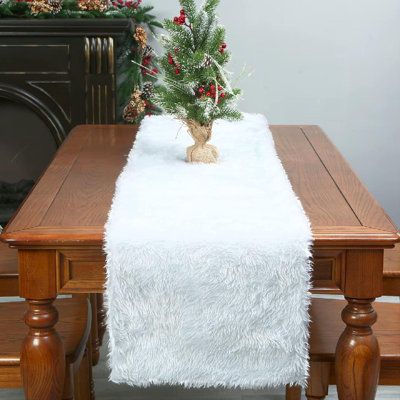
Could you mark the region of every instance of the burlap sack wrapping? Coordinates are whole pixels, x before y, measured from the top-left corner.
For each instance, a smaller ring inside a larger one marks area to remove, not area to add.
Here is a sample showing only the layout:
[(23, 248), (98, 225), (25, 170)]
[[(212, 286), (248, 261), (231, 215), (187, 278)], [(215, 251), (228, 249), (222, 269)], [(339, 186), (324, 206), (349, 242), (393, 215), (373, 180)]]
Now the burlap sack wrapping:
[(185, 120), (184, 122), (188, 128), (190, 134), (195, 142), (194, 145), (187, 148), (187, 161), (193, 163), (216, 163), (219, 155), (216, 147), (206, 143), (211, 139), (212, 129), (212, 122), (208, 125), (204, 126), (201, 125), (195, 121), (191, 120)]

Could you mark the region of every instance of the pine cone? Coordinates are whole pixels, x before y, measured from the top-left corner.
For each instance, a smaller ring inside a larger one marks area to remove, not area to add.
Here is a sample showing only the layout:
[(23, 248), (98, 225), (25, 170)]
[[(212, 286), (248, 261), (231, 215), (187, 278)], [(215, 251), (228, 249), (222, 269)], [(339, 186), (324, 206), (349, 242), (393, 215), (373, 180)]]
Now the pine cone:
[(135, 32), (133, 36), (136, 41), (141, 48), (144, 49), (146, 48), (147, 44), (147, 33), (143, 27), (139, 26), (137, 26), (135, 30)]
[(61, 9), (62, 5), (62, 1), (60, 0), (35, 0), (33, 1), (28, 3), (30, 8), (30, 10), (33, 15), (36, 15), (40, 13), (50, 13), (54, 14), (58, 13)]
[(83, 11), (95, 11), (104, 12), (109, 8), (109, 4), (108, 0), (78, 0), (78, 8)]
[(152, 57), (153, 55), (153, 48), (151, 46), (147, 45), (146, 46), (143, 52), (143, 58), (144, 58), (148, 56)]
[(203, 61), (201, 65), (202, 68), (208, 68), (212, 66), (213, 64), (213, 60), (211, 56), (207, 54), (205, 54)]
[(144, 112), (146, 107), (146, 103), (142, 98), (142, 92), (139, 90), (135, 90), (132, 94), (129, 102), (124, 109), (123, 113), (123, 117), (126, 122), (130, 123), (134, 123), (139, 115), (143, 113)]
[(151, 82), (147, 82), (143, 84), (142, 95), (143, 98), (148, 100), (152, 96), (154, 89), (153, 85)]

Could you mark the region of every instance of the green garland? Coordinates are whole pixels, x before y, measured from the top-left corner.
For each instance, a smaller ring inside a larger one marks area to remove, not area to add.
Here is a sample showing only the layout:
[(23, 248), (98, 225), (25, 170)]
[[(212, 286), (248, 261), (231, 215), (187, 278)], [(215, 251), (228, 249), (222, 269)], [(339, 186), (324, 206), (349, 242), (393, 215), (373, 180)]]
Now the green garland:
[[(157, 79), (157, 68), (154, 63), (152, 49), (143, 43), (138, 43), (134, 36), (138, 27), (144, 27), (153, 34), (156, 27), (163, 27), (151, 13), (154, 7), (150, 6), (141, 6), (141, 0), (117, 0), (111, 3), (106, 0), (99, 0), (91, 4), (90, 0), (49, 0), (27, 1), (9, 0), (4, 2), (0, 1), (0, 18), (16, 18), (53, 19), (87, 19), (104, 18), (109, 19), (126, 18), (131, 20), (131, 30), (127, 33), (125, 43), (118, 49), (117, 60), (117, 97), (119, 122), (125, 121), (131, 123), (138, 123), (147, 114), (155, 114), (159, 112), (158, 108), (154, 106), (150, 99), (153, 84)], [(42, 3), (53, 6), (52, 12), (36, 12), (35, 6)], [(103, 8), (96, 8), (99, 2), (103, 2)], [(140, 97), (140, 104), (136, 101), (138, 93)]]
[(61, 9), (55, 13), (41, 13), (35, 14), (31, 12), (31, 5), (32, 1), (17, 1), (13, 0), (2, 2), (0, 1), (0, 18), (35, 18), (39, 19), (58, 18), (62, 18), (66, 19), (73, 18), (129, 18), (133, 19), (135, 23), (141, 24), (145, 24), (152, 30), (156, 27), (161, 27), (160, 23), (156, 21), (156, 17), (150, 14), (154, 7), (150, 6), (127, 7), (125, 6), (114, 6), (110, 3), (108, 9), (103, 12), (96, 10), (83, 10), (79, 8), (79, 1), (75, 0), (63, 0), (61, 3)]

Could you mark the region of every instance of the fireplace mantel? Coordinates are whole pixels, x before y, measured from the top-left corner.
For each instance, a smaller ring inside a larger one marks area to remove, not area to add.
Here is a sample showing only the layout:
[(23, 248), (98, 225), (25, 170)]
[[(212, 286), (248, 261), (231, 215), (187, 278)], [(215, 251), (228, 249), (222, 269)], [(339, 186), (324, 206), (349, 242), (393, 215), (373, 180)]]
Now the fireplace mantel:
[(106, 36), (119, 37), (121, 34), (129, 29), (131, 22), (129, 19), (103, 19), (99, 18), (93, 19), (24, 19), (0, 19), (0, 36), (64, 36), (68, 37), (79, 36)]
[(35, 112), (47, 125), (58, 146), (73, 127), (79, 124), (92, 124), (115, 123), (117, 119), (116, 110), (116, 58), (117, 48), (129, 32), (131, 21), (127, 19), (0, 19), (0, 98), (25, 105)]

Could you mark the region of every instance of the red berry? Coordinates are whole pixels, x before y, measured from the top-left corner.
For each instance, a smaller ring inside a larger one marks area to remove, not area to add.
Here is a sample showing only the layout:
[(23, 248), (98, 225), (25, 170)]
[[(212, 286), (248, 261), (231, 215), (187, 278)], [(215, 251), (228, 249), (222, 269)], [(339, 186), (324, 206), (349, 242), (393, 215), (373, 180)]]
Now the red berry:
[(224, 98), (226, 96), (225, 93), (221, 93), (220, 96), (222, 98)]
[(210, 87), (211, 92), (215, 92), (216, 87), (214, 87), (216, 86), (212, 84)]
[(185, 23), (185, 18), (186, 20), (185, 16), (180, 16), (178, 19), (179, 24), (181, 24), (181, 25)]
[(157, 73), (159, 72), (157, 68), (153, 68), (152, 72), (152, 76), (153, 75), (159, 74)]
[(223, 90), (223, 89), (219, 84), (218, 89), (219, 91)]
[(180, 74), (180, 69), (178, 68), (175, 69), (175, 73), (176, 75)]
[(227, 47), (227, 44), (226, 43), (222, 43), (221, 47), (224, 49), (228, 48)]
[(200, 87), (199, 89), (199, 93), (202, 94), (204, 94), (205, 90), (203, 87)]
[(171, 65), (175, 64), (174, 63), (174, 61), (171, 54), (169, 52), (168, 57), (168, 63)]
[(174, 17), (173, 21), (175, 22), (173, 23), (179, 23), (179, 18), (178, 17)]
[(183, 9), (181, 9), (180, 12), (181, 15), (185, 15), (185, 10)]
[(211, 93), (209, 92), (207, 92), (206, 95), (207, 97), (211, 97)]

